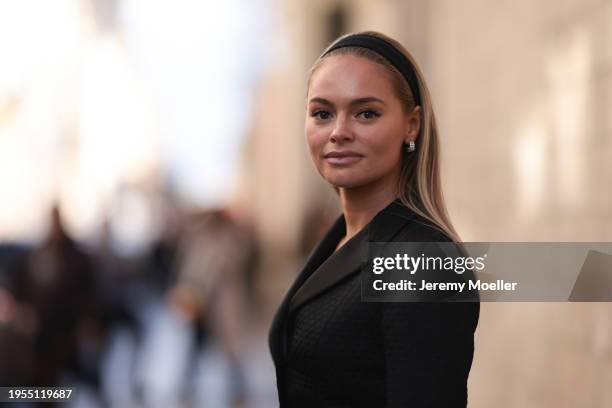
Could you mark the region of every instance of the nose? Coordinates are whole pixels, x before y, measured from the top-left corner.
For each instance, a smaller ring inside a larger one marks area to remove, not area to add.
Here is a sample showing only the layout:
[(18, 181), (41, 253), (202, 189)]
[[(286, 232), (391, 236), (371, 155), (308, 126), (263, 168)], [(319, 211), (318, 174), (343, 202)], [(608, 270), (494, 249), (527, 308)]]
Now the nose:
[(353, 139), (352, 131), (348, 120), (345, 115), (338, 115), (331, 133), (329, 138), (332, 143), (340, 143), (349, 141)]

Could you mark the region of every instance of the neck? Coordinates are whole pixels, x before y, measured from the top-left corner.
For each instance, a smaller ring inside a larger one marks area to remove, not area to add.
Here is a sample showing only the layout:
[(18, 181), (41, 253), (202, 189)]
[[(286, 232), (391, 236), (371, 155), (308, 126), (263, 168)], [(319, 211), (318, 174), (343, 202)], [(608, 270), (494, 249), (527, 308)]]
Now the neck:
[(362, 186), (354, 188), (340, 188), (339, 194), (346, 224), (346, 241), (356, 234), (372, 220), (375, 215), (397, 198), (397, 191), (396, 187), (397, 183), (385, 183), (381, 185)]

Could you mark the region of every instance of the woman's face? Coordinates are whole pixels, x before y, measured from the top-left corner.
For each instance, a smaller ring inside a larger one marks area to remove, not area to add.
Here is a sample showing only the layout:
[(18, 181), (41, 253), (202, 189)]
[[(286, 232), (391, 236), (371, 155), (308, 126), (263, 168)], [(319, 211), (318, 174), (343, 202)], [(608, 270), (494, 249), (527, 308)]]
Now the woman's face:
[(398, 180), (404, 141), (415, 140), (418, 133), (419, 120), (418, 107), (408, 116), (403, 109), (400, 101), (394, 92), (388, 75), (384, 68), (367, 59), (351, 55), (330, 56), (316, 69), (311, 78), (309, 86), (305, 130), (311, 156), (320, 175), (335, 187), (344, 188), (364, 187), (370, 184), (389, 183), (396, 187)]

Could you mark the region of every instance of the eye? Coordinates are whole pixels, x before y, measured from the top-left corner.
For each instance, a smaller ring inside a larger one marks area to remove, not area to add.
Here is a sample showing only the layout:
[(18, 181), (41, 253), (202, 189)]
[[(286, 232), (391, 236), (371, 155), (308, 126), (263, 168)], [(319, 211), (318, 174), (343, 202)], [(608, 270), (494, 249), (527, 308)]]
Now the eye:
[(318, 119), (325, 120), (329, 118), (330, 117), (330, 113), (326, 111), (322, 110), (317, 110), (312, 113), (311, 116)]
[(374, 110), (368, 109), (360, 112), (359, 112), (358, 116), (362, 117), (364, 119), (368, 119), (366, 120), (373, 119), (380, 116), (380, 114)]

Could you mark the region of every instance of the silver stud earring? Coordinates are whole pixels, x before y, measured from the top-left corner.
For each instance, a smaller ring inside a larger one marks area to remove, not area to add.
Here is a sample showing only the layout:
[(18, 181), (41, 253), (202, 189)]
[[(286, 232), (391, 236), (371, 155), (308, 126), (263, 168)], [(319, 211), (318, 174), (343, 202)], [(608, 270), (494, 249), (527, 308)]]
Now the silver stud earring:
[(406, 145), (406, 152), (411, 153), (415, 151), (416, 150), (416, 146), (414, 141), (410, 140)]

